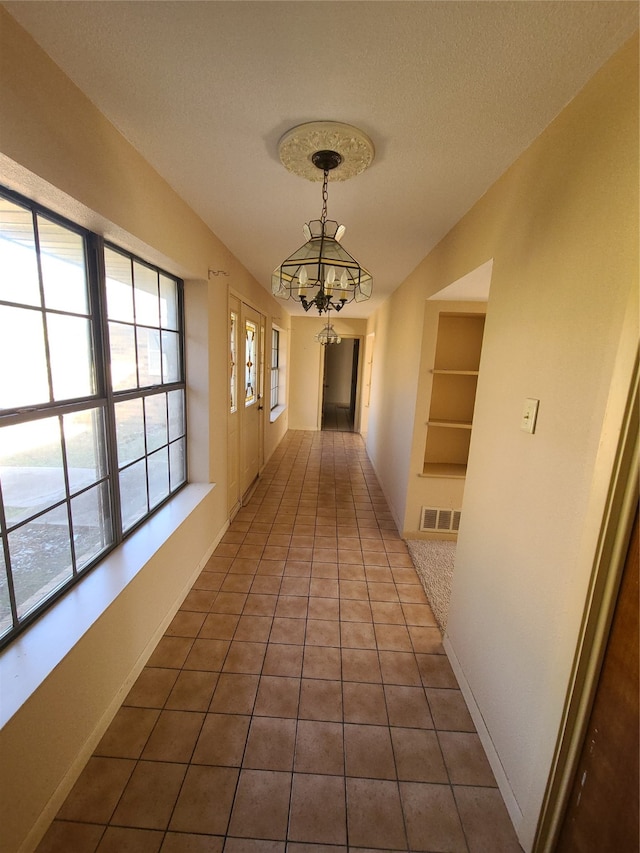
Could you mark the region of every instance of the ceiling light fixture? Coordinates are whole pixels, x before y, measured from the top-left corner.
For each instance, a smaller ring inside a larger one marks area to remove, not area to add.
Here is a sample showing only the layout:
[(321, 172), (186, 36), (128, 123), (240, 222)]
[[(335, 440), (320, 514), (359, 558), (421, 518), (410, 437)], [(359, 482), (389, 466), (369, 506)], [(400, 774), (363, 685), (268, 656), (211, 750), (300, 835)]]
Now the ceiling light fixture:
[(315, 340), (323, 346), (331, 344), (340, 344), (342, 339), (336, 332), (333, 326), (330, 322), (330, 308), (327, 311), (327, 320), (326, 324), (319, 333), (315, 335)]
[(319, 180), (322, 173), (322, 207), (321, 218), (304, 224), (303, 231), (307, 242), (284, 261), (272, 274), (272, 294), (278, 298), (298, 300), (306, 312), (314, 306), (320, 315), (332, 309), (338, 312), (349, 302), (366, 300), (371, 297), (373, 280), (371, 274), (354, 259), (339, 243), (346, 229), (335, 221), (327, 219), (328, 184), (330, 174), (333, 180), (346, 180), (367, 168), (373, 160), (373, 145), (366, 135), (352, 126), (334, 122), (311, 122), (294, 128), (282, 137), (279, 144), (280, 159), (287, 169), (300, 176), (313, 180)]

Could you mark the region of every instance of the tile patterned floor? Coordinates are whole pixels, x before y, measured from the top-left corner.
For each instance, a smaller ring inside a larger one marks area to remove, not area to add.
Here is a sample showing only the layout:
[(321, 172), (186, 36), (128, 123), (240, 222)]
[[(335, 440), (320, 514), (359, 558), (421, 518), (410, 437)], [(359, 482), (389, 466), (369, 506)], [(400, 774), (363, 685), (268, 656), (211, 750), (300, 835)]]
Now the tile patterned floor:
[(39, 847), (39, 853), (335, 853), (342, 851), (444, 851), (452, 853), (517, 853), (520, 848), (471, 719), (441, 644), (441, 637), (403, 541), (399, 537), (358, 434), (289, 432), (269, 463), (249, 504), (239, 512), (142, 672)]

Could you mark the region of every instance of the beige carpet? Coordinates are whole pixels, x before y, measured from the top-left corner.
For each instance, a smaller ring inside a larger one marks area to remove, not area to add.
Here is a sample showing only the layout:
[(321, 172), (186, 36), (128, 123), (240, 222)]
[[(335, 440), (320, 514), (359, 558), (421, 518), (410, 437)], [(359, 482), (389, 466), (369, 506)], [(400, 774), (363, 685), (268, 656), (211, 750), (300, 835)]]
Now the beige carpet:
[(437, 540), (422, 541), (418, 540), (406, 540), (407, 546), (432, 608), (435, 617), (443, 634), (446, 628), (451, 592), (451, 583), (455, 558), (456, 542)]

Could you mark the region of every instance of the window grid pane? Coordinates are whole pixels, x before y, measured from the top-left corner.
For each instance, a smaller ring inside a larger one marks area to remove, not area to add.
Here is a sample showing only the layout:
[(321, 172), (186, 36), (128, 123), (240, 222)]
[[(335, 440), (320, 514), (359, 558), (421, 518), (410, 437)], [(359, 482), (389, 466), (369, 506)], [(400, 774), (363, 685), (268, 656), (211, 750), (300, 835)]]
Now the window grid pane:
[(272, 410), (278, 405), (279, 395), (279, 341), (280, 335), (278, 330), (274, 328), (272, 331), (271, 365), (270, 406)]
[[(182, 283), (176, 278), (88, 233), (79, 227), (0, 187), (0, 647), (5, 645), (124, 538), (126, 534), (186, 482), (185, 386), (182, 359)], [(99, 269), (87, 263), (87, 246), (91, 240), (104, 260), (105, 317), (101, 318)], [(105, 353), (95, 350), (95, 341), (104, 341)]]

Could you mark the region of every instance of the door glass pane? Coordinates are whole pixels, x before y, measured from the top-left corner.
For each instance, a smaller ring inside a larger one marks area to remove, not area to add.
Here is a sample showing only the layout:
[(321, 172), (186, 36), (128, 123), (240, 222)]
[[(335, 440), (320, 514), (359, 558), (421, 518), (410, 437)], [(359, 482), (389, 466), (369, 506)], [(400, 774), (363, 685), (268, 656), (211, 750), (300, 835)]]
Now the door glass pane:
[(41, 306), (37, 261), (34, 238), (32, 213), (4, 198), (0, 198), (0, 300), (4, 300), (28, 305)]
[(12, 618), (5, 560), (3, 547), (0, 541), (0, 637), (12, 628)]
[(158, 327), (160, 318), (159, 309), (158, 274), (153, 270), (138, 262), (134, 262), (134, 292), (136, 324)]
[(160, 282), (160, 325), (166, 329), (178, 330), (178, 313), (177, 284), (175, 280), (161, 274), (159, 278)]
[(67, 315), (47, 314), (47, 322), (53, 391), (55, 401), (94, 395), (95, 391), (92, 356), (90, 323), (87, 319)]
[(169, 470), (168, 449), (165, 447), (160, 450), (152, 454), (148, 458), (149, 496), (150, 508), (155, 506), (167, 497), (169, 493)]
[(85, 567), (112, 543), (113, 539), (109, 501), (108, 488), (106, 483), (102, 483), (72, 499), (71, 506), (76, 563), (76, 567), (78, 571)]
[(140, 387), (160, 384), (162, 380), (161, 355), (160, 348), (160, 330), (137, 327), (137, 342), (139, 383)]
[(144, 459), (120, 472), (121, 510), (122, 525), (124, 532), (130, 528), (147, 513), (147, 492), (146, 465)]
[(236, 391), (237, 385), (237, 316), (236, 312), (231, 312), (230, 317), (230, 365), (229, 369), (230, 389), (230, 408), (231, 414), (237, 410), (237, 393)]
[(183, 435), (185, 427), (184, 420), (184, 406), (183, 402), (184, 394), (183, 390), (176, 390), (168, 393), (169, 430), (169, 440), (171, 441)]
[(42, 319), (42, 314), (38, 311), (0, 305), (0, 364), (3, 368), (0, 372), (0, 409), (13, 409), (50, 401)]
[(106, 474), (105, 448), (103, 438), (104, 433), (102, 409), (96, 408), (63, 416), (63, 426), (65, 441), (70, 492), (74, 493), (103, 478)]
[(82, 236), (39, 215), (37, 218), (45, 302), (46, 308), (88, 315), (88, 306), (84, 241)]
[(169, 445), (170, 461), (170, 478), (171, 490), (174, 490), (186, 480), (185, 449), (185, 443), (183, 438)]
[(247, 319), (245, 322), (245, 405), (252, 405), (256, 400), (256, 351), (257, 325)]
[(12, 526), (65, 498), (66, 494), (62, 462), (59, 419), (55, 417), (0, 428), (0, 477), (7, 525)]
[(72, 576), (72, 568), (69, 530), (66, 504), (52, 510), (20, 527), (8, 535), (8, 539), (18, 616), (23, 617)]
[(133, 323), (134, 319), (133, 306), (133, 288), (130, 258), (105, 247), (105, 261), (107, 304), (108, 316), (110, 320), (118, 320)]
[(162, 339), (163, 354), (162, 359), (162, 379), (165, 383), (180, 381), (179, 335), (177, 333), (162, 331), (161, 335)]
[(145, 451), (144, 436), (143, 403), (141, 398), (124, 401), (115, 404), (116, 427), (119, 468), (123, 467), (131, 462), (144, 456)]
[(167, 435), (167, 427), (166, 394), (160, 394), (146, 398), (144, 403), (145, 407), (145, 419), (147, 443), (147, 454), (167, 444), (168, 440)]
[(109, 327), (111, 378), (113, 391), (128, 390), (137, 387), (135, 334), (133, 326), (110, 322)]

